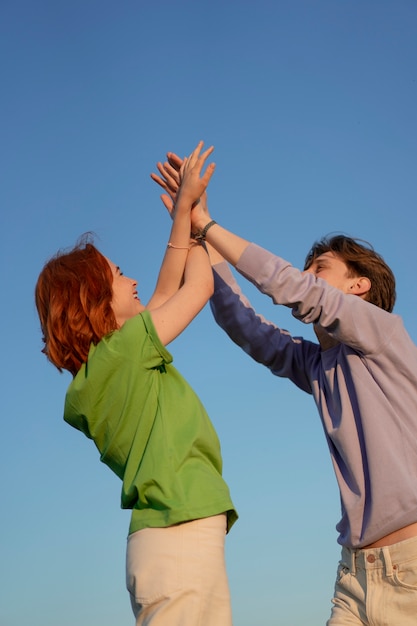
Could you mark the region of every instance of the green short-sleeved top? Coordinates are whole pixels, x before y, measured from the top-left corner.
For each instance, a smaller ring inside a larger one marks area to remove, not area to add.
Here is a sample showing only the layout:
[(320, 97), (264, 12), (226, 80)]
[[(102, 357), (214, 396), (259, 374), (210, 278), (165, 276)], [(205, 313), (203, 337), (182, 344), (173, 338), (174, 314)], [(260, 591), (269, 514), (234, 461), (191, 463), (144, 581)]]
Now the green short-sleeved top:
[(222, 463), (219, 440), (210, 419), (196, 394), (172, 364), (172, 356), (159, 339), (148, 310), (126, 321), (120, 329), (106, 336), (96, 345), (91, 346), (87, 362), (81, 368), (69, 386), (65, 399), (64, 420), (94, 440), (103, 461), (122, 479), (121, 507), (132, 510), (129, 533), (148, 527), (161, 527), (227, 512), (229, 530), (237, 517), (227, 486), (222, 476)]

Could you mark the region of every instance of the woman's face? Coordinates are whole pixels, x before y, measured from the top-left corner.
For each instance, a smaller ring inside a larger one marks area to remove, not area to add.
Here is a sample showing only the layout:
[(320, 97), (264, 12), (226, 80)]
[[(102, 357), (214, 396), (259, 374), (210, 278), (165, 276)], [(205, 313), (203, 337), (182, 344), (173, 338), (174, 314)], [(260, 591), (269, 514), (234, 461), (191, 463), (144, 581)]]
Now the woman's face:
[(119, 328), (129, 319), (142, 312), (145, 308), (138, 296), (136, 288), (138, 283), (133, 279), (123, 275), (119, 267), (114, 264), (111, 260), (106, 258), (112, 272), (113, 278), (112, 289), (113, 295), (111, 305), (114, 314)]

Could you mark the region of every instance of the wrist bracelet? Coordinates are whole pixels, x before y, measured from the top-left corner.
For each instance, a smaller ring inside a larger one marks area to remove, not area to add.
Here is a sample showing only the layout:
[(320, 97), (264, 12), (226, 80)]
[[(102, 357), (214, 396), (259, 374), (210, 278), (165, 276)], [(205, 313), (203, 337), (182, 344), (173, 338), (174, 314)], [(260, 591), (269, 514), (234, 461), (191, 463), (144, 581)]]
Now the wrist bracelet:
[(167, 247), (169, 249), (189, 250), (195, 245), (199, 245), (203, 242), (195, 239), (194, 239), (190, 241), (190, 245), (186, 247), (184, 246), (177, 246), (173, 244), (170, 242), (168, 242)]
[(218, 223), (214, 220), (211, 220), (195, 237), (196, 239), (200, 241), (205, 241), (208, 230), (214, 225)]
[(181, 246), (178, 246), (174, 245), (170, 242), (168, 242), (167, 247), (167, 248), (178, 249), (185, 250), (189, 250), (190, 246), (185, 247)]

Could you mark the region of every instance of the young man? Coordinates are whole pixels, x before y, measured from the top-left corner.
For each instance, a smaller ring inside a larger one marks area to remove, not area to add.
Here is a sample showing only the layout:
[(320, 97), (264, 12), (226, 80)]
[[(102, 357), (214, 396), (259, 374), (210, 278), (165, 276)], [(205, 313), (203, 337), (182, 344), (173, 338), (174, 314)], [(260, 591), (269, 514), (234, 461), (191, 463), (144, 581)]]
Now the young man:
[[(342, 511), (337, 528), (342, 548), (329, 626), (365, 625), (384, 626), (415, 626), (417, 618), (417, 349), (407, 333), (400, 317), (391, 313), (395, 299), (395, 280), (390, 268), (371, 247), (351, 238), (340, 236), (322, 240), (308, 254), (304, 271), (300, 271), (283, 259), (229, 232), (212, 220), (204, 203), (200, 202), (192, 211), (192, 229), (209, 244), (215, 279), (215, 289), (211, 304), (216, 321), (247, 354), (270, 369), (273, 374), (290, 379), (301, 389), (313, 396), (321, 418), (340, 491)], [(318, 343), (292, 336), (256, 313), (242, 293), (224, 259), (277, 304), (284, 305), (303, 323), (313, 324)], [(180, 160), (170, 152), (167, 163), (158, 166), (162, 177), (151, 176), (175, 199), (175, 170)], [(171, 198), (163, 196), (164, 204), (170, 209)]]

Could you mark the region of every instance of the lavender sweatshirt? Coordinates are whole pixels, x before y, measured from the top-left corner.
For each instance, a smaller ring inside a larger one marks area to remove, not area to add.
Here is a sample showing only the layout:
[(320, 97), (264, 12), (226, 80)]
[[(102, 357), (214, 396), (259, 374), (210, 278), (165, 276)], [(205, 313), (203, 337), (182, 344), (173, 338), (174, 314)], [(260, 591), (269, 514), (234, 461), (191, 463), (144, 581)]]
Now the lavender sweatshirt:
[(239, 346), (254, 359), (269, 368), (274, 375), (288, 378), (304, 391), (313, 395), (321, 418), (341, 496), (341, 518), (337, 526), (339, 544), (353, 548), (363, 547), (394, 531), (417, 521), (417, 348), (408, 335), (399, 316), (387, 312), (355, 295), (347, 295), (311, 274), (302, 273), (287, 262), (254, 244), (249, 244), (235, 268), (262, 292), (270, 296), (274, 303), (289, 307), (294, 317), (304, 323), (318, 325), (340, 343), (324, 352), (317, 343), (293, 336), (256, 313), (243, 295), (226, 263), (214, 266), (215, 292), (211, 300), (211, 305), (216, 321)]

